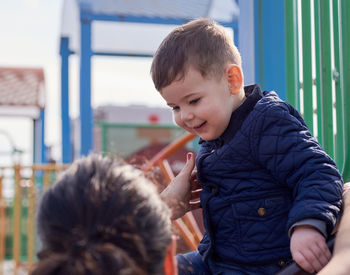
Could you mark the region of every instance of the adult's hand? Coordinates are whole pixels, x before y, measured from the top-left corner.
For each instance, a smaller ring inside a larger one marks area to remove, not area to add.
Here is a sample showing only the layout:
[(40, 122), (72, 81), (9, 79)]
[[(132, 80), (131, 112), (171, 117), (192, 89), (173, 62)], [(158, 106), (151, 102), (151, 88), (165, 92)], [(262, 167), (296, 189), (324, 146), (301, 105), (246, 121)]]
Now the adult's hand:
[(184, 215), (187, 211), (195, 209), (200, 206), (199, 198), (201, 190), (198, 182), (196, 178), (195, 161), (193, 153), (188, 153), (186, 163), (184, 167), (181, 171), (171, 182), (164, 191), (160, 194), (162, 199), (167, 203), (170, 208), (172, 212), (172, 219), (177, 219)]

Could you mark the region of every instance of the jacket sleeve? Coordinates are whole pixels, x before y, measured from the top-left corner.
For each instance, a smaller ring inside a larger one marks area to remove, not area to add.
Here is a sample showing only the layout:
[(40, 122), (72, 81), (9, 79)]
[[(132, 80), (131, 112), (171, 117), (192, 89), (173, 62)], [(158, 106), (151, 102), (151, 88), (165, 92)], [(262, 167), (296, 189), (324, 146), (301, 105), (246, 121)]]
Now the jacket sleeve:
[(296, 110), (286, 103), (279, 101), (275, 101), (262, 110), (252, 130), (252, 151), (259, 163), (268, 170), (276, 181), (290, 188), (293, 203), (289, 215), (287, 227), (289, 228), (298, 221), (305, 219), (316, 219), (326, 222), (327, 235), (331, 233), (340, 214), (342, 205), (342, 197), (343, 183), (342, 178), (334, 162), (325, 152), (311, 134), (305, 123)]

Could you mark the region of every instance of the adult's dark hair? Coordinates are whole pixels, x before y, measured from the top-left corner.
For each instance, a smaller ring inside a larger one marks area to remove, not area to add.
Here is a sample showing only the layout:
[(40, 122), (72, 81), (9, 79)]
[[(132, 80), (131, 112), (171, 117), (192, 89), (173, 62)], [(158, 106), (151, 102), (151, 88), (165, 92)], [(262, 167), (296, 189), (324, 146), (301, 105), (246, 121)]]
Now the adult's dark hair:
[(150, 274), (163, 274), (163, 266), (167, 248), (171, 240), (171, 231), (170, 212), (166, 205), (160, 199), (154, 186), (144, 177), (140, 171), (120, 161), (93, 155), (75, 162), (64, 174), (60, 180), (56, 183), (44, 194), (39, 207), (37, 219), (38, 227), (38, 234), (42, 243), (42, 250), (38, 255), (39, 261), (32, 273), (33, 275), (74, 274), (121, 274), (125, 275)]
[(224, 73), (224, 69), (228, 62), (241, 67), (241, 57), (232, 39), (228, 34), (223, 26), (208, 18), (201, 18), (189, 22), (176, 28), (163, 40), (154, 56), (151, 68), (151, 73), (155, 88), (159, 91), (170, 84), (175, 80), (179, 80), (183, 78), (190, 66), (199, 71), (203, 77), (211, 76), (214, 77), (222, 77)]

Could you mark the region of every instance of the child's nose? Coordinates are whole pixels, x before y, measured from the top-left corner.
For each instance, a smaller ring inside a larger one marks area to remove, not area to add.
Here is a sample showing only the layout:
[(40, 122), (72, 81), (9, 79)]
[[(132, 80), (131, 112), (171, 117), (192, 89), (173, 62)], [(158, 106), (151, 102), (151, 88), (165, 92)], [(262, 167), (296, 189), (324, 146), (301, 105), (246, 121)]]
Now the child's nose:
[(189, 110), (183, 109), (185, 110), (182, 110), (181, 114), (181, 118), (183, 121), (187, 121), (193, 119), (194, 117), (193, 113)]

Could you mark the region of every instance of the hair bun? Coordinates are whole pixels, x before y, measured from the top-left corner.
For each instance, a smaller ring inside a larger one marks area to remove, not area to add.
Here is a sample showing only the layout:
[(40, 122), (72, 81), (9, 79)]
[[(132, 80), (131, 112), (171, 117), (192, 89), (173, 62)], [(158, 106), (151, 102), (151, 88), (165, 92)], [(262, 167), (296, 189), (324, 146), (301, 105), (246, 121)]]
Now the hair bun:
[(94, 274), (112, 274), (135, 275), (146, 275), (147, 271), (141, 269), (129, 255), (122, 249), (110, 243), (89, 243), (85, 241), (80, 241), (73, 244), (70, 250), (65, 253), (46, 252), (44, 251), (37, 256), (41, 259), (34, 269), (31, 274), (34, 275), (60, 275), (73, 274), (77, 275)]
[(35, 265), (33, 271), (32, 269), (31, 275), (58, 274), (63, 274), (62, 269), (62, 267), (66, 266), (66, 265), (69, 260), (69, 258), (67, 254), (57, 253), (52, 252), (48, 253), (43, 252), (38, 254), (39, 259), (40, 257), (40, 261)]
[(76, 242), (72, 245), (70, 250), (71, 254), (73, 257), (78, 256), (85, 252), (89, 249), (89, 246), (86, 240), (82, 240), (77, 242)]

